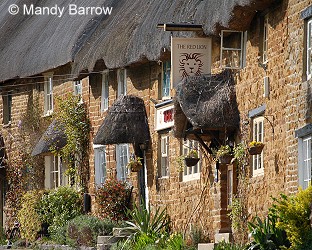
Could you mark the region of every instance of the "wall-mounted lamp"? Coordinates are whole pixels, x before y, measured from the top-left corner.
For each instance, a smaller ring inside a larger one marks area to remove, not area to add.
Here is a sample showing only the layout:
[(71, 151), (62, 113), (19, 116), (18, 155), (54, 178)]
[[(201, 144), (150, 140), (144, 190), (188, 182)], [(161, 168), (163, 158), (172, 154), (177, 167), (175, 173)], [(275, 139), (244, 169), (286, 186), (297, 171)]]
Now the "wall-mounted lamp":
[(184, 23), (180, 24), (176, 23), (168, 23), (164, 24), (159, 24), (158, 23), (157, 28), (163, 28), (165, 32), (166, 31), (202, 31), (202, 25), (194, 24), (190, 24)]
[(144, 142), (146, 143), (140, 143), (139, 146), (142, 151), (146, 151), (148, 147), (148, 141)]

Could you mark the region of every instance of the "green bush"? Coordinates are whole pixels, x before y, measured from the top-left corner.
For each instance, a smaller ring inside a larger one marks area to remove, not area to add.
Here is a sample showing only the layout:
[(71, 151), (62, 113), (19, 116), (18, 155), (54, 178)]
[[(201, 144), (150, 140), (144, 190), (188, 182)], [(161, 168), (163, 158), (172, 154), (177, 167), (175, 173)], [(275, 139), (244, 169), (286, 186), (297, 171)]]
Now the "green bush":
[(67, 227), (66, 234), (67, 238), (66, 243), (71, 246), (77, 247), (78, 246), (96, 246), (97, 236), (102, 235), (111, 235), (113, 228), (118, 226), (117, 223), (107, 219), (101, 220), (96, 217), (89, 215), (81, 215), (76, 217), (68, 222)]
[(109, 179), (100, 187), (99, 187), (96, 193), (97, 215), (100, 219), (108, 218), (117, 221), (123, 220), (127, 219), (127, 210), (130, 204), (131, 189), (126, 182), (119, 181), (115, 179)]
[(42, 222), (39, 215), (37, 211), (38, 209), (38, 205), (45, 191), (41, 191), (35, 190), (33, 191), (29, 191), (25, 193), (21, 200), (21, 208), (18, 212), (18, 219), (20, 223), (20, 227), (21, 237), (28, 240), (29, 242), (33, 242), (37, 239), (38, 233), (41, 229)]
[(48, 224), (49, 226), (48, 230), (52, 239), (57, 243), (64, 244), (66, 240), (65, 236), (66, 230), (66, 225), (68, 221), (82, 214), (82, 197), (79, 192), (69, 187), (63, 186), (51, 191), (43, 196), (40, 202), (39, 207), (39, 213), (42, 221)]
[(214, 250), (241, 250), (245, 249), (244, 247), (236, 245), (232, 243), (226, 242), (223, 240), (214, 247)]
[(129, 238), (125, 241), (116, 245), (116, 249), (129, 249), (133, 250), (146, 249), (165, 249), (170, 246), (179, 244), (179, 240), (170, 237), (170, 220), (168, 215), (165, 209), (161, 210), (162, 209), (158, 208), (154, 212), (151, 212), (151, 208), (146, 209), (144, 203), (139, 206), (133, 205), (134, 209), (132, 210), (128, 210), (130, 221), (125, 222), (131, 227), (126, 227), (126, 230), (132, 232)]
[(312, 186), (310, 186), (305, 190), (301, 190), (294, 196), (288, 196), (281, 194), (281, 197), (278, 199), (274, 198), (274, 203), (270, 212), (276, 215), (278, 219), (277, 226), (279, 228), (286, 231), (289, 240), (291, 244), (291, 249), (311, 249), (312, 241), (312, 232), (310, 224), (310, 217), (311, 211), (310, 207), (312, 199)]
[(6, 240), (7, 241), (5, 233), (3, 228), (1, 226), (0, 229), (0, 245), (2, 245), (6, 244)]
[(249, 249), (273, 250), (278, 249), (285, 248), (290, 246), (289, 241), (287, 240), (285, 231), (281, 229), (276, 227), (276, 218), (275, 214), (270, 213), (263, 221), (257, 216), (254, 218), (253, 222), (248, 222), (248, 227), (254, 241), (250, 245)]

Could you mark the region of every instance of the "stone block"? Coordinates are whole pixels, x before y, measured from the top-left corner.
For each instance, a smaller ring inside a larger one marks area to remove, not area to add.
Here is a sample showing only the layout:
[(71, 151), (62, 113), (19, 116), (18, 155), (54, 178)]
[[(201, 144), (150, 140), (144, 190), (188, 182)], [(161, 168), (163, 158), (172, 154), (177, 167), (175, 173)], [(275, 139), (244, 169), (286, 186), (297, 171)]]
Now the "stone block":
[(218, 243), (222, 241), (229, 242), (231, 241), (232, 235), (231, 233), (216, 233), (215, 236), (215, 243)]
[(213, 250), (216, 244), (214, 243), (199, 243), (198, 246), (198, 250)]

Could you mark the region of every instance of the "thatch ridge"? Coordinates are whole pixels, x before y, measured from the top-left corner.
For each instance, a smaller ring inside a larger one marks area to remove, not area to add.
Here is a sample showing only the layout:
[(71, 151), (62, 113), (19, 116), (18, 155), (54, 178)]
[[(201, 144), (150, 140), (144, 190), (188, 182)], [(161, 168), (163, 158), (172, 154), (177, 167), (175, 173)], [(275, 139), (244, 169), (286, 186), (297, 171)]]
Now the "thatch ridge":
[(64, 126), (54, 119), (47, 129), (43, 134), (38, 142), (34, 148), (31, 154), (33, 156), (40, 155), (38, 154), (46, 153), (50, 152), (52, 148), (56, 150), (60, 149), (66, 145), (67, 141), (67, 139)]
[(114, 144), (129, 143), (138, 144), (143, 143), (147, 144), (150, 140), (150, 136), (147, 117), (144, 102), (141, 98), (131, 95), (125, 96), (120, 96), (109, 109), (108, 113), (98, 131), (94, 139), (93, 143), (96, 144), (103, 144), (101, 145)]
[(187, 78), (180, 82), (177, 87), (177, 93), (176, 98), (180, 107), (176, 107), (177, 109), (181, 108), (188, 120), (193, 126), (196, 129), (201, 129), (216, 130), (228, 128), (234, 129), (239, 127), (239, 113), (236, 100), (234, 81), (230, 71), (225, 71), (216, 75), (208, 74), (210, 75), (203, 75), (199, 77)]
[[(156, 62), (160, 57), (164, 48), (170, 49), (170, 32), (165, 32), (156, 28), (158, 23), (173, 23), (189, 22), (203, 25), (205, 35), (211, 35), (217, 32), (217, 26), (228, 27), (232, 20), (236, 20), (235, 28), (240, 19), (241, 28), (247, 26), (253, 15), (258, 8), (264, 8), (275, 0), (268, 0), (259, 1), (253, 0), (208, 0), (202, 1), (166, 0), (154, 1), (136, 0), (132, 1), (124, 0), (87, 0), (79, 1), (79, 6), (113, 6), (113, 11), (111, 15), (103, 16), (72, 16), (65, 14), (61, 17), (49, 15), (35, 16), (27, 16), (20, 14), (13, 16), (7, 12), (9, 5), (14, 3), (20, 6), (33, 3), (33, 0), (6, 0), (0, 6), (0, 20), (1, 26), (0, 31), (3, 35), (0, 39), (0, 53), (1, 61), (0, 82), (17, 77), (21, 78), (38, 74), (58, 67), (73, 62), (73, 77), (78, 75), (83, 70), (92, 70), (97, 60), (103, 59), (105, 64), (109, 68), (116, 68), (132, 64), (145, 59)], [(41, 0), (39, 6), (52, 6), (56, 5), (68, 8), (70, 1), (66, 0), (51, 1)], [(248, 10), (248, 15), (244, 16), (242, 20), (237, 17), (233, 19), (233, 12), (236, 6)], [(193, 32), (185, 32), (182, 36), (194, 36)]]

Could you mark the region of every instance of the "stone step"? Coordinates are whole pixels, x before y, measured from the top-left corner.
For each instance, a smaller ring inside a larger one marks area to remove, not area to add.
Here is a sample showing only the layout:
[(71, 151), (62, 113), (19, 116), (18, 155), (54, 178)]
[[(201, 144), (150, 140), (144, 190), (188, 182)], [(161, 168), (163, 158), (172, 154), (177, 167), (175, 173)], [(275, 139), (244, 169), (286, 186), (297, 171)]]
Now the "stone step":
[(128, 236), (98, 236), (97, 240), (97, 244), (99, 245), (108, 244), (112, 244), (121, 240), (125, 239)]
[(134, 232), (131, 229), (133, 228), (129, 227), (125, 227), (123, 228), (113, 228), (113, 236), (128, 236), (132, 234)]
[(213, 250), (216, 244), (214, 243), (199, 243), (198, 246), (198, 250)]

